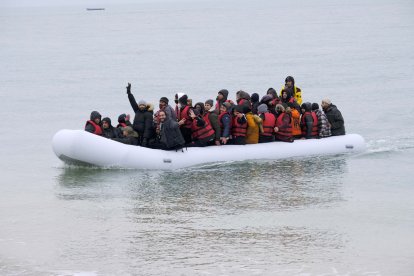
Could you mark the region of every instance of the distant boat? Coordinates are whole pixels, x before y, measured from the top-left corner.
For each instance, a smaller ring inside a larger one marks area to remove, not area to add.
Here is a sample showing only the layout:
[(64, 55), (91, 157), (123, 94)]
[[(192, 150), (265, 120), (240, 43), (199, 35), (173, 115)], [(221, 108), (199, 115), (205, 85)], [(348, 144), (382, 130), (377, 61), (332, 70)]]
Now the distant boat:
[(90, 11), (94, 11), (105, 10), (105, 8), (88, 8), (85, 10)]

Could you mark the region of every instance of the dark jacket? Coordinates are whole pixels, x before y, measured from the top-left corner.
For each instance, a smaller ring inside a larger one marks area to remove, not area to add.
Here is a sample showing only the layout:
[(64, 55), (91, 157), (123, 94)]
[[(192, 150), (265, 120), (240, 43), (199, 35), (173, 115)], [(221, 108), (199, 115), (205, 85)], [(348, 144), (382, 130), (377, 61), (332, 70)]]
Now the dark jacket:
[[(313, 118), (309, 113), (308, 115), (302, 114), (304, 122), (303, 123), (301, 119), (301, 124), (302, 130), (305, 129), (306, 129), (306, 133), (302, 131), (302, 136), (306, 138), (307, 139), (311, 139), (312, 137), (312, 132), (313, 122), (314, 122)], [(301, 105), (304, 110), (305, 108), (305, 112), (311, 112), (311, 104), (309, 103), (305, 103)]]
[(335, 105), (331, 104), (325, 109), (324, 110), (328, 120), (331, 126), (331, 132), (332, 136), (345, 135), (344, 119), (343, 118), (341, 113), (337, 108)]
[(170, 118), (167, 117), (164, 122), (160, 126), (160, 128), (159, 141), (164, 145), (164, 149), (169, 149), (180, 148), (185, 144), (185, 140), (182, 136), (178, 123)]
[(220, 124), (218, 120), (218, 115), (214, 112), (208, 112), (208, 118), (213, 129), (214, 129), (215, 133), (215, 139), (216, 141), (220, 141), (221, 135), (221, 129)]
[(135, 115), (133, 123), (133, 129), (138, 132), (139, 136), (143, 138), (144, 139), (148, 139), (152, 137), (153, 135), (153, 114), (146, 109), (145, 108), (142, 112), (138, 107), (138, 105), (132, 93), (128, 94), (128, 98), (133, 109), (135, 113)]

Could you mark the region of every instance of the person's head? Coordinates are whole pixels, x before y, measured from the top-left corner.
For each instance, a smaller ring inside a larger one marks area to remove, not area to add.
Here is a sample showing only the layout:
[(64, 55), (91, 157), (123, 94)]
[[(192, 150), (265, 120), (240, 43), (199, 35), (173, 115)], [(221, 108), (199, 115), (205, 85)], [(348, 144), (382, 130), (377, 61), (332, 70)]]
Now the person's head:
[(144, 111), (146, 108), (147, 110), (147, 104), (144, 100), (140, 100), (138, 103), (138, 106), (139, 110)]
[(233, 112), (234, 116), (240, 116), (240, 114), (243, 114), (243, 106), (239, 105), (238, 105), (234, 107)]
[(92, 111), (90, 115), (90, 120), (95, 122), (96, 124), (100, 124), (101, 120), (101, 115), (100, 113), (96, 111)]
[(194, 107), (194, 112), (196, 109), (199, 113), (199, 114), (203, 115), (205, 110), (205, 107), (203, 103), (201, 102), (199, 102), (195, 104)]
[(231, 104), (227, 102), (223, 102), (225, 103), (221, 104), (220, 109), (220, 113), (225, 113), (230, 111)]
[(120, 130), (122, 130), (124, 136), (126, 137), (135, 136), (134, 133), (134, 131), (132, 127), (128, 126), (126, 127), (124, 127)]
[(111, 127), (111, 122), (110, 118), (106, 117), (102, 119), (102, 127), (105, 129), (107, 129)]
[(274, 88), (270, 88), (268, 89), (266, 94), (269, 95), (271, 95), (273, 99), (274, 99), (278, 98), (276, 90)]
[(312, 103), (312, 111), (319, 110), (319, 105), (316, 103)]
[(259, 100), (259, 94), (257, 93), (253, 93), (251, 96), (251, 102), (254, 103), (258, 102)]
[(285, 86), (286, 86), (290, 88), (292, 88), (294, 86), (295, 82), (293, 77), (291, 76), (287, 76), (285, 80)]
[(225, 89), (221, 89), (218, 93), (217, 100), (222, 101), (223, 101), (227, 100), (229, 92), (227, 92), (229, 91)]
[(210, 111), (213, 106), (214, 102), (212, 99), (208, 99), (205, 103), (204, 105), (205, 111)]
[(263, 103), (264, 104), (260, 104), (258, 107), (258, 114), (266, 113), (268, 111), (268, 107), (267, 105)]
[(159, 101), (159, 108), (161, 109), (165, 108), (168, 104), (169, 102), (168, 98), (164, 97), (161, 97)]
[(312, 106), (311, 103), (307, 102), (303, 103), (301, 107), (301, 111), (302, 113), (309, 112), (312, 110)]
[(182, 95), (182, 96), (178, 98), (178, 104), (182, 106), (183, 108), (183, 106), (187, 106), (188, 104), (188, 96), (185, 94)]
[(321, 105), (322, 109), (325, 110), (331, 105), (331, 100), (326, 98), (322, 100)]
[(161, 123), (165, 122), (165, 121), (167, 117), (165, 112), (163, 111), (159, 111), (158, 116), (158, 118)]
[(288, 99), (288, 91), (284, 90), (282, 90), (282, 97), (284, 100)]
[(277, 104), (275, 108), (276, 112), (279, 114), (284, 112), (285, 110), (284, 106), (280, 104)]
[(187, 105), (191, 107), (192, 107), (192, 99), (187, 99)]

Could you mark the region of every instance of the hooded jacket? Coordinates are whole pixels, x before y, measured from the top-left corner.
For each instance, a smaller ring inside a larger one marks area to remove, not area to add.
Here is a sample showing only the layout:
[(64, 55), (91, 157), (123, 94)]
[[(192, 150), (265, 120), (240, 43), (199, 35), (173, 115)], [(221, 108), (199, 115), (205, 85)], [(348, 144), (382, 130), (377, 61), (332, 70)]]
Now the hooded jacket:
[(122, 136), (120, 132), (121, 132), (120, 129), (116, 128), (115, 128), (111, 125), (111, 121), (110, 118), (106, 117), (102, 119), (102, 122), (108, 122), (109, 126), (109, 127), (105, 129), (105, 128), (102, 127), (103, 132), (102, 136), (106, 138), (112, 139), (113, 138), (118, 138)]
[(223, 89), (219, 91), (218, 94), (222, 94), (223, 96), (224, 97), (220, 100), (219, 101), (218, 96), (216, 100), (217, 101), (215, 107), (215, 111), (218, 115), (220, 112), (220, 107), (223, 103), (227, 101), (228, 97), (229, 91), (225, 89)]
[(96, 111), (92, 111), (90, 115), (90, 120), (87, 121), (85, 125), (85, 131), (95, 134), (100, 135), (102, 135), (102, 127), (100, 122), (100, 124), (96, 124), (94, 120), (98, 118), (101, 119), (101, 115), (100, 113)]
[(280, 91), (280, 96), (282, 96), (282, 91), (286, 89), (286, 82), (291, 81), (292, 83), (292, 88), (288, 89), (288, 91), (293, 97), (300, 106), (302, 103), (301, 89), (298, 87), (296, 87), (294, 78), (290, 76), (288, 76), (285, 80), (285, 86), (282, 87)]
[(164, 145), (164, 149), (168, 150), (169, 149), (174, 149), (183, 147), (185, 143), (185, 141), (182, 135), (177, 122), (172, 120), (172, 119), (167, 117), (164, 122), (160, 124), (160, 132), (159, 137), (160, 143)]

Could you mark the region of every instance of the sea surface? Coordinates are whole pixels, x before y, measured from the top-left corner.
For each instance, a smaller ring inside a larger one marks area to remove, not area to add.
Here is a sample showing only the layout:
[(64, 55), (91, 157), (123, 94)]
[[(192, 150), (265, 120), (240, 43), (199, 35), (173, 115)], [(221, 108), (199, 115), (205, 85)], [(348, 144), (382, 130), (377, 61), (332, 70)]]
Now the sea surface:
[[(0, 226), (0, 275), (379, 275), (414, 275), (414, 2), (401, 0), (234, 1), (138, 1), (132, 4), (105, 3), (105, 11), (86, 11), (87, 4), (16, 6), (8, 0), (0, 6)], [(172, 102), (174, 93), (185, 92), (196, 102), (215, 97), (220, 89), (227, 88), (233, 101), (239, 89), (264, 95), (269, 87), (280, 88), (288, 75), (294, 76), (305, 101), (320, 103), (323, 98), (330, 98), (340, 109), (345, 119), (347, 133), (359, 133), (366, 139), (367, 151), (357, 155), (325, 156), (284, 160), (216, 164), (174, 171), (156, 171), (86, 168), (65, 166), (53, 153), (50, 140), (59, 129), (82, 129), (92, 109), (115, 121), (120, 113), (133, 113), (124, 90), (129, 81), (136, 98), (157, 104), (160, 97), (167, 96)]]

